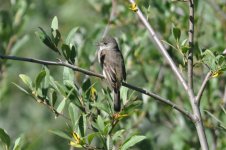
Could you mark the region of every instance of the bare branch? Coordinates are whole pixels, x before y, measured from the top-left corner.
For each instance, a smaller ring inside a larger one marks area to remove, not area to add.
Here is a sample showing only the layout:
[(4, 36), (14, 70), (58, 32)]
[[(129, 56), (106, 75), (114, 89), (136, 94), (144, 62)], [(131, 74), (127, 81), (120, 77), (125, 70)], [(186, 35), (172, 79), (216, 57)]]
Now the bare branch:
[(93, 72), (91, 71), (86, 70), (70, 64), (60, 61), (59, 62), (49, 61), (36, 59), (30, 58), (18, 57), (14, 56), (10, 56), (0, 55), (0, 58), (3, 59), (17, 60), (20, 61), (30, 62), (39, 64), (48, 65), (64, 66), (70, 68), (75, 71), (81, 72), (88, 75), (98, 77), (104, 79), (104, 76)]
[(168, 105), (177, 110), (186, 116), (191, 120), (194, 121), (194, 119), (192, 115), (188, 112), (184, 110), (177, 105), (175, 104), (171, 101), (167, 99), (163, 98), (158, 95), (153, 93), (141, 88), (131, 85), (127, 83), (123, 82), (122, 85), (126, 87), (134, 90), (149, 96), (163, 103)]
[(212, 74), (210, 70), (205, 77), (205, 79), (204, 79), (200, 88), (196, 97), (196, 102), (199, 106), (200, 105), (200, 101), (205, 88), (207, 83), (208, 82), (211, 75)]
[[(12, 56), (8, 56), (0, 55), (0, 59), (5, 59), (21, 61), (29, 62), (34, 63), (46, 65), (50, 65), (61, 66), (67, 67), (75, 71), (77, 71), (85, 74), (90, 76), (94, 76), (99, 78), (104, 79), (104, 76), (100, 74), (90, 71), (86, 70), (70, 64), (66, 63), (60, 61), (60, 62), (49, 61), (41, 60), (37, 59), (27, 58)], [(128, 88), (136, 91), (142, 93), (151, 97), (155, 100), (159, 101), (169, 106), (170, 106), (180, 112), (188, 118), (193, 121), (194, 121), (194, 119), (192, 115), (187, 111), (182, 108), (181, 108), (176, 104), (169, 100), (161, 97), (158, 95), (141, 88), (135, 86), (125, 82), (123, 82), (122, 85)]]

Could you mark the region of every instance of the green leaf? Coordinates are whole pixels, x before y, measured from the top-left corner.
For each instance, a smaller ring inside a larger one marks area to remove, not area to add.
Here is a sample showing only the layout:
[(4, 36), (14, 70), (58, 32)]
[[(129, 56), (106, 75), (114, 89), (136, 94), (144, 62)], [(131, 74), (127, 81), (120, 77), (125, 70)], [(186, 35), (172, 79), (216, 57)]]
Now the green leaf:
[(223, 111), (226, 116), (226, 110), (223, 105), (222, 107), (221, 105), (221, 108)]
[(124, 87), (121, 87), (120, 91), (122, 100), (123, 100), (123, 104), (125, 104), (128, 99), (127, 97), (128, 93), (128, 88)]
[(104, 131), (105, 125), (104, 126), (104, 121), (100, 115), (99, 114), (96, 121), (97, 121), (98, 128), (100, 131)]
[(36, 78), (36, 83), (35, 81), (36, 84), (35, 86), (37, 91), (38, 88), (40, 88), (41, 83), (45, 77), (46, 75), (46, 71), (44, 70), (42, 70), (38, 75)]
[(71, 103), (70, 102), (68, 110), (72, 125), (73, 129), (75, 129), (76, 121), (78, 117), (78, 110), (76, 108), (75, 104)]
[(49, 89), (50, 83), (50, 72), (48, 68), (46, 67), (44, 67), (44, 70), (46, 73), (44, 80), (43, 82), (42, 80), (43, 85), (42, 83), (43, 88), (47, 89), (48, 87)]
[(65, 98), (64, 100), (61, 101), (57, 108), (57, 112), (61, 113), (63, 110), (65, 106), (66, 102)]
[[(75, 85), (74, 81), (68, 80), (63, 80), (64, 84), (67, 88), (68, 90), (69, 88), (69, 90), (73, 88), (75, 90), (73, 91), (78, 91), (78, 87), (76, 86)], [(74, 94), (75, 94), (75, 93), (74, 92)], [(76, 94), (77, 96), (77, 93)]]
[(62, 49), (62, 53), (64, 57), (68, 62), (69, 60), (71, 51), (70, 53), (70, 46), (66, 44), (62, 44), (61, 49)]
[(50, 130), (50, 132), (61, 137), (65, 139), (71, 140), (71, 137), (69, 135), (62, 131), (58, 130)]
[(188, 39), (186, 39), (181, 42), (181, 46), (187, 46), (188, 44), (187, 45)]
[(181, 44), (180, 49), (183, 54), (186, 54), (190, 48), (188, 44), (188, 39), (186, 39), (182, 41)]
[(65, 82), (64, 81), (69, 81), (67, 80), (74, 82), (74, 72), (70, 69), (66, 67), (64, 67), (63, 74), (63, 80), (65, 86)]
[(19, 138), (17, 138), (14, 145), (13, 150), (21, 150), (22, 148), (22, 140), (20, 136)]
[(90, 78), (85, 78), (85, 79), (82, 84), (82, 88), (83, 92), (86, 92), (87, 93), (87, 97), (91, 96), (90, 95), (90, 88), (92, 84), (91, 85), (91, 81)]
[(91, 106), (98, 108), (100, 110), (104, 111), (109, 114), (111, 113), (111, 109), (105, 104), (102, 102), (94, 102), (96, 103), (92, 103)]
[(216, 58), (216, 62), (219, 68), (220, 67), (221, 68), (222, 66), (223, 68), (226, 62), (225, 59), (226, 58), (222, 55), (217, 55)]
[(190, 48), (189, 46), (181, 46), (181, 48), (180, 48), (183, 54), (186, 54)]
[(107, 137), (107, 141), (106, 142), (107, 146), (107, 150), (112, 150), (112, 141), (110, 136), (108, 134)]
[(213, 55), (212, 51), (207, 49), (208, 50), (205, 50), (202, 54), (203, 57), (202, 60), (211, 70), (212, 71), (216, 71), (217, 69), (216, 58), (214, 54)]
[(66, 44), (69, 45), (71, 44), (74, 45), (74, 41), (73, 43), (72, 41), (76, 33), (79, 28), (77, 27), (76, 27), (72, 29), (69, 33), (66, 39)]
[(79, 125), (78, 123), (79, 127), (80, 134), (83, 138), (85, 136), (86, 128), (86, 119), (85, 114), (82, 114), (79, 119), (79, 123), (78, 121)]
[(62, 112), (66, 104), (66, 101), (72, 93), (74, 89), (71, 89), (67, 95), (65, 98), (64, 96), (64, 98), (60, 103), (57, 108), (58, 113), (59, 112)]
[(15, 86), (23, 92), (29, 95), (30, 93), (26, 90), (20, 86), (15, 83), (13, 83)]
[(57, 16), (55, 16), (52, 21), (51, 26), (52, 29), (54, 30), (58, 30), (58, 21)]
[(65, 93), (66, 90), (67, 89), (56, 81), (54, 79), (51, 75), (50, 77), (50, 85), (60, 93), (61, 95), (66, 97), (66, 91)]
[(112, 138), (114, 141), (118, 140), (118, 139), (123, 137), (123, 132), (126, 132), (124, 131), (126, 130), (122, 129), (120, 130), (115, 133), (114, 134), (112, 137)]
[(51, 29), (53, 38), (53, 42), (54, 41), (56, 48), (61, 38), (61, 35), (58, 29), (59, 28), (58, 25), (58, 20), (56, 16), (53, 18), (51, 25)]
[(28, 76), (24, 74), (20, 74), (19, 76), (25, 85), (26, 85), (31, 89), (33, 89), (32, 85), (32, 81), (29, 76)]
[(138, 108), (143, 104), (142, 101), (138, 100), (132, 102), (126, 107), (125, 107), (124, 111), (128, 113), (131, 112), (131, 113), (134, 112), (135, 109)]
[(126, 150), (131, 147), (138, 143), (146, 138), (145, 136), (139, 136), (135, 135), (131, 137), (127, 140), (126, 140), (120, 149), (121, 150)]
[(1, 142), (5, 144), (7, 149), (9, 149), (10, 145), (10, 137), (9, 136), (4, 129), (0, 128), (0, 140), (3, 141)]
[(91, 81), (89, 78), (85, 78), (85, 79), (82, 84), (83, 95), (82, 96), (87, 99), (92, 100), (90, 99), (91, 93), (91, 89), (94, 84), (92, 86)]
[(92, 133), (87, 136), (88, 140), (88, 143), (91, 144), (91, 143), (96, 136), (98, 136), (99, 133), (95, 132), (93, 133)]
[(41, 39), (42, 42), (52, 50), (55, 52), (57, 52), (59, 55), (60, 53), (58, 49), (55, 44), (47, 34), (41, 27), (39, 27), (40, 31), (35, 32), (37, 36)]
[(53, 30), (52, 28), (51, 32), (52, 30), (52, 35), (53, 41), (55, 45), (55, 47), (57, 47), (61, 39), (61, 32), (60, 34), (59, 30)]
[(70, 60), (73, 65), (75, 62), (76, 54), (77, 56), (76, 47), (73, 45), (72, 44), (70, 55)]
[(173, 32), (174, 38), (178, 41), (179, 41), (181, 34), (181, 32), (179, 28), (175, 27), (173, 27)]
[(15, 27), (20, 27), (23, 23), (25, 21), (23, 21), (25, 17), (24, 16), (26, 12), (26, 11), (28, 8), (28, 1), (20, 0), (22, 1), (16, 1), (17, 9), (14, 11), (17, 11), (13, 13), (15, 13), (15, 21), (14, 23)]
[(55, 104), (57, 100), (57, 93), (54, 89), (51, 93), (51, 101), (50, 101), (52, 106), (54, 107)]

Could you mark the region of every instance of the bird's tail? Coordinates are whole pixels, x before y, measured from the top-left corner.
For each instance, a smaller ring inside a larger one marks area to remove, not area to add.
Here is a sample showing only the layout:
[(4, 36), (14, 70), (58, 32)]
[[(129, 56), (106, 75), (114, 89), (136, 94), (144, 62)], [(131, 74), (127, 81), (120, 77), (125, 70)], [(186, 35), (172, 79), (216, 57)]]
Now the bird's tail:
[(120, 94), (120, 93), (119, 89), (115, 89), (114, 92), (114, 110), (117, 112), (119, 112), (121, 108)]

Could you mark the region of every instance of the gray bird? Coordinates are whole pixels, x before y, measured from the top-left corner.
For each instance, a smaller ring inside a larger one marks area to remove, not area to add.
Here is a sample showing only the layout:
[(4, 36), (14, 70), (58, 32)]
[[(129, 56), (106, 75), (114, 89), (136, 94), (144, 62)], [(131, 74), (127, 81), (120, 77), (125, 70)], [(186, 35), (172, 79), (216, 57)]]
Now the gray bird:
[(126, 73), (123, 56), (122, 55), (117, 43), (115, 39), (112, 37), (106, 36), (108, 37), (104, 37), (100, 43), (98, 43), (98, 57), (99, 63), (100, 63), (103, 70), (103, 74), (108, 83), (113, 90), (114, 94), (114, 110), (118, 112), (119, 111), (121, 110), (120, 94), (120, 90), (121, 84), (123, 80), (126, 80)]

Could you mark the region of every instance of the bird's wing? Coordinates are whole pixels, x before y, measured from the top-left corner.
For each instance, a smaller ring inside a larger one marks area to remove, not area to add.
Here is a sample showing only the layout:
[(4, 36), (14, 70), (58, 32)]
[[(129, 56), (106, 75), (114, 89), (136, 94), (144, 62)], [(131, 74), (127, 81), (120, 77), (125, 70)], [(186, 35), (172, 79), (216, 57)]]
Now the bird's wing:
[(117, 86), (116, 85), (117, 82), (115, 69), (113, 67), (106, 63), (104, 63), (103, 67), (103, 71), (104, 75), (108, 82), (111, 86), (113, 89)]

